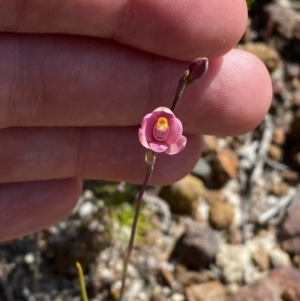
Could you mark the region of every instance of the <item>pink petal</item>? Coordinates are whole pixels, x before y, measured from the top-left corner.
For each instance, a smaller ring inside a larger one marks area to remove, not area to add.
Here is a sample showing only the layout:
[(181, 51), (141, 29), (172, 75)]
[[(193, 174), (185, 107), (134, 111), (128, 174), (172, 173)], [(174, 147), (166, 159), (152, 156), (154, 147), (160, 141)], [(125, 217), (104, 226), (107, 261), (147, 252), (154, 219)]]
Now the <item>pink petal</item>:
[(173, 155), (178, 153), (183, 150), (186, 144), (187, 140), (188, 139), (184, 136), (181, 136), (177, 141), (176, 143), (169, 145), (168, 149), (165, 152), (166, 154)]
[(157, 117), (151, 113), (146, 115), (145, 115), (142, 121), (141, 125), (141, 129), (144, 133), (148, 141), (152, 141), (156, 139), (153, 136), (153, 129), (157, 121)]
[(177, 141), (181, 136), (183, 132), (183, 127), (181, 121), (177, 118), (173, 118), (169, 120), (169, 135), (167, 139), (165, 141), (166, 144), (170, 145), (177, 142)]
[(168, 108), (164, 107), (160, 107), (156, 109), (151, 113), (154, 115), (158, 118), (159, 117), (165, 117), (169, 120), (175, 117), (174, 113)]
[(153, 141), (155, 142), (150, 142), (149, 144), (151, 149), (156, 152), (159, 153), (165, 152), (168, 147), (167, 145), (163, 143), (158, 141)]
[(147, 140), (143, 130), (141, 129), (139, 129), (139, 139), (141, 144), (146, 148), (150, 149), (150, 147)]
[(170, 114), (174, 116), (174, 114), (169, 108), (165, 107), (159, 107), (155, 109), (152, 113), (157, 112), (165, 112)]
[(145, 115), (142, 120), (141, 124), (141, 128), (144, 132), (147, 124), (147, 121), (150, 117), (151, 119), (152, 113), (148, 113), (150, 114)]

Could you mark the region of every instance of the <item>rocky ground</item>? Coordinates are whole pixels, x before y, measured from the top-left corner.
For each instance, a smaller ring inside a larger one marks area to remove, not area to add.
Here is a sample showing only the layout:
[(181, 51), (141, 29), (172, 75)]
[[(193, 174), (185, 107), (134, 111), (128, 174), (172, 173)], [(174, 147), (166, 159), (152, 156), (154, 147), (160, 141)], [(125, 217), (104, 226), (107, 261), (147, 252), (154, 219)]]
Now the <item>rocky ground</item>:
[[(288, 301), (300, 300), (300, 191), (299, 187), (300, 165), (300, 0), (263, 1), (259, 0), (252, 7), (246, 32), (238, 48), (253, 52), (265, 63), (272, 77), (274, 91), (272, 107), (261, 125), (253, 131), (241, 137), (221, 137), (205, 136), (203, 154), (192, 174), (171, 186), (150, 188), (145, 195), (135, 248), (128, 271), (126, 300), (149, 301), (237, 301), (241, 300)], [(54, 226), (39, 233), (9, 242), (0, 244), (0, 301), (45, 301), (80, 300), (80, 296), (74, 263), (78, 259), (84, 270), (90, 300), (116, 300), (121, 285), (122, 260), (127, 244), (134, 209), (133, 202), (138, 187), (122, 183), (107, 183), (91, 181), (85, 183), (85, 189), (78, 206), (69, 218)]]

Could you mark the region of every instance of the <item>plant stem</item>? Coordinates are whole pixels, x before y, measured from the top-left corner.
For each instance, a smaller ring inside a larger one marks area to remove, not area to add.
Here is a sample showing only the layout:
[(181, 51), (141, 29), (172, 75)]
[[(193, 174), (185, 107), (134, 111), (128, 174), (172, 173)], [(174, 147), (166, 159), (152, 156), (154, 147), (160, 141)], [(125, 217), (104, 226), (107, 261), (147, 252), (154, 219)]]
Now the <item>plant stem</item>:
[(132, 250), (133, 250), (134, 246), (134, 241), (135, 235), (137, 228), (138, 219), (141, 207), (142, 199), (144, 193), (147, 187), (152, 175), (155, 162), (156, 161), (157, 153), (153, 152), (152, 151), (150, 155), (151, 157), (152, 155), (151, 160), (147, 160), (147, 154), (146, 156), (146, 160), (147, 166), (145, 178), (141, 188), (140, 188), (138, 196), (136, 202), (136, 207), (132, 226), (130, 238), (128, 246), (126, 255), (125, 256), (122, 277), (122, 283), (119, 297), (118, 301), (122, 301), (123, 299), (124, 292), (125, 288), (125, 282), (127, 273), (127, 269)]
[(79, 262), (76, 262), (76, 266), (78, 274), (79, 283), (80, 287), (82, 301), (88, 301), (87, 293), (86, 291), (85, 282), (84, 280), (82, 268)]
[(181, 97), (186, 86), (186, 80), (189, 74), (189, 72), (190, 71), (186, 70), (181, 77), (179, 81), (175, 95), (175, 96), (171, 109), (172, 112), (173, 110), (173, 113), (178, 102)]

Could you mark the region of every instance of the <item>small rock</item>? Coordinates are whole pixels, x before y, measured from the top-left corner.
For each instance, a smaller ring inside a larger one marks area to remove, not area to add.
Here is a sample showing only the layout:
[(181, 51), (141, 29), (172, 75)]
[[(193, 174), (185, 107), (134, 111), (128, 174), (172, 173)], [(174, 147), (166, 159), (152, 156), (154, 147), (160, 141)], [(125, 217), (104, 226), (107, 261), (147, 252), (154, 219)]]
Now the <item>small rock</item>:
[(252, 284), (243, 287), (235, 294), (227, 298), (228, 301), (282, 301), (281, 297), (280, 296), (280, 291), (275, 282), (274, 283), (271, 279), (265, 278), (255, 282)]
[(283, 182), (278, 182), (280, 183), (274, 183), (271, 187), (270, 192), (274, 195), (278, 197), (279, 197), (286, 194), (287, 193), (289, 189), (289, 185), (287, 183)]
[(114, 280), (114, 274), (112, 270), (106, 267), (101, 266), (97, 266), (97, 275), (102, 282), (106, 284), (107, 283), (112, 283)]
[(288, 239), (283, 240), (281, 243), (281, 248), (286, 252), (292, 255), (295, 255), (300, 254), (300, 237), (298, 236), (296, 236), (296, 237)]
[(171, 297), (171, 301), (185, 301), (185, 299), (184, 295), (178, 293), (174, 293)]
[(174, 282), (174, 277), (173, 273), (165, 268), (161, 267), (157, 272), (157, 282), (162, 286), (166, 286), (171, 287), (172, 285), (173, 280)]
[(192, 269), (196, 269), (197, 270), (203, 268), (208, 267), (210, 263), (214, 260), (216, 255), (218, 251), (218, 242), (214, 232), (208, 227), (197, 223), (191, 223), (187, 228), (184, 234), (178, 240), (171, 255), (171, 259), (177, 259), (179, 262)]
[(83, 195), (83, 199), (86, 201), (89, 201), (94, 199), (95, 198), (94, 194), (92, 190), (88, 190), (88, 189), (84, 191), (82, 197)]
[(227, 293), (230, 295), (236, 294), (240, 288), (240, 286), (236, 283), (231, 283), (226, 285)]
[(292, 265), (291, 264), (291, 261), (289, 255), (285, 252), (282, 250), (278, 248), (274, 248), (276, 249), (271, 250), (269, 254), (270, 260), (271, 263), (273, 267), (288, 266)]
[(243, 283), (244, 281), (247, 270), (247, 268), (251, 266), (251, 258), (249, 249), (244, 245), (236, 245), (222, 244), (216, 258), (216, 264), (221, 270), (226, 283)]
[(212, 281), (214, 282), (209, 282), (202, 284), (197, 284), (190, 286), (186, 288), (186, 293), (187, 301), (221, 301), (225, 300), (226, 296), (226, 290), (224, 286), (218, 281)]
[(298, 172), (290, 170), (286, 170), (282, 172), (281, 173), (282, 178), (288, 183), (291, 184), (298, 184), (299, 180), (300, 180), (300, 176)]
[(286, 73), (286, 76), (289, 78), (295, 78), (299, 77), (300, 73), (300, 64), (296, 63), (294, 63), (288, 62), (286, 65), (285, 69)]
[(86, 286), (87, 293), (89, 298), (95, 298), (104, 288), (104, 286), (100, 278), (98, 277), (93, 276), (88, 279)]
[(187, 287), (196, 284), (198, 284), (210, 281), (215, 280), (217, 279), (217, 275), (210, 270), (201, 270), (201, 272), (191, 271), (186, 271), (176, 274), (176, 278), (179, 283), (184, 287)]
[(271, 47), (264, 43), (260, 42), (255, 42), (257, 43), (248, 43), (243, 45), (239, 45), (238, 48), (251, 53), (255, 55), (260, 59), (261, 59), (266, 66), (269, 71), (269, 72), (273, 72), (278, 66), (280, 62), (281, 58), (279, 52), (278, 54), (277, 50)]
[(292, 100), (293, 105), (299, 107), (300, 105), (300, 89), (298, 88), (294, 93)]
[(300, 255), (296, 255), (292, 256), (292, 261), (293, 265), (297, 267), (298, 266), (300, 265)]
[(204, 157), (200, 157), (200, 158), (197, 163), (192, 172), (192, 173), (196, 175), (202, 179), (206, 181), (208, 181), (211, 179), (212, 175), (212, 169), (210, 165)]
[(299, 235), (300, 233), (300, 202), (295, 202), (297, 203), (293, 204), (287, 215), (284, 220), (282, 226), (282, 228), (285, 233), (290, 236)]
[(268, 152), (268, 156), (269, 154), (270, 158), (278, 162), (280, 162), (281, 161), (283, 156), (282, 151), (282, 149), (278, 146), (274, 144), (271, 144), (269, 147)]
[(280, 288), (282, 292), (282, 295), (284, 300), (293, 301), (299, 301), (300, 299), (300, 285), (299, 287), (300, 279), (300, 271), (297, 269), (293, 267), (280, 267), (275, 269), (270, 272), (269, 277), (274, 281), (275, 281)]
[(199, 199), (203, 196), (204, 192), (204, 186), (202, 181), (196, 177), (191, 175), (189, 175), (181, 180), (171, 185), (163, 187), (162, 192), (161, 190), (160, 197), (163, 199), (169, 204), (171, 212), (179, 214), (187, 214), (191, 215), (197, 210), (199, 203)]
[(273, 79), (272, 82), (272, 86), (274, 95), (279, 95), (277, 96), (283, 97), (284, 94), (285, 96), (286, 88), (287, 90), (285, 82), (280, 78), (278, 79)]
[(234, 245), (241, 244), (243, 240), (243, 236), (241, 231), (239, 229), (235, 228), (231, 228), (230, 230), (229, 228), (228, 237), (228, 241), (229, 243)]
[(233, 209), (232, 208), (230, 204), (223, 202), (215, 202), (210, 208), (209, 217), (209, 221), (212, 227), (218, 230), (227, 229), (229, 228), (232, 222), (234, 215)]
[(218, 140), (216, 136), (203, 135), (203, 141), (202, 152), (204, 155), (209, 153), (214, 152), (217, 150), (218, 146)]
[(254, 252), (252, 254), (252, 259), (255, 265), (258, 267), (260, 271), (265, 271), (269, 270), (270, 264), (269, 259), (269, 255), (267, 251), (263, 248), (259, 248)]
[(24, 262), (29, 265), (33, 264), (35, 262), (35, 258), (33, 253), (29, 253), (25, 255), (24, 258)]
[(154, 301), (166, 301), (168, 300), (167, 296), (163, 293), (162, 288), (160, 286), (156, 286), (152, 291), (151, 299), (149, 300)]
[(226, 201), (226, 197), (222, 192), (221, 190), (207, 190), (205, 193), (204, 197), (207, 203), (211, 205), (212, 205), (218, 202), (224, 202)]
[(213, 176), (215, 180), (219, 183), (223, 185), (230, 179), (234, 178), (237, 176), (238, 164), (238, 159), (236, 155), (233, 151), (228, 148), (225, 148), (219, 151), (218, 151), (215, 157), (212, 161), (211, 164), (213, 171)]
[(79, 209), (79, 216), (82, 218), (84, 218), (92, 214), (95, 210), (96, 209), (92, 202), (87, 201), (87, 202), (84, 203)]
[(273, 133), (272, 142), (275, 144), (279, 145), (283, 145), (285, 141), (286, 132), (284, 128), (282, 127), (279, 127), (275, 128), (275, 129)]
[(300, 152), (297, 152), (293, 157), (293, 161), (298, 168), (300, 168)]
[(275, 24), (276, 26), (277, 31), (284, 37), (288, 39), (292, 39), (294, 37), (293, 36), (297, 35), (297, 25), (299, 21), (299, 13), (295, 10), (289, 7), (282, 5), (278, 3), (270, 3), (264, 6), (264, 11), (268, 14), (269, 20)]

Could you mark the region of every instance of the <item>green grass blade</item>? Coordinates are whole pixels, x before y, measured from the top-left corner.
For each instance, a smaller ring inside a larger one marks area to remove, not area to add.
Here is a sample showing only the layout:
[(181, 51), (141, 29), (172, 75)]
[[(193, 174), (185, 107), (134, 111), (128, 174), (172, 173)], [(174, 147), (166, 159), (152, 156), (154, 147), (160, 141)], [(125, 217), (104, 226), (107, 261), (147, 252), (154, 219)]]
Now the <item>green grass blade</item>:
[(78, 274), (78, 278), (80, 287), (82, 301), (88, 301), (87, 293), (86, 291), (85, 282), (84, 280), (82, 268), (79, 262), (76, 262), (76, 266)]

